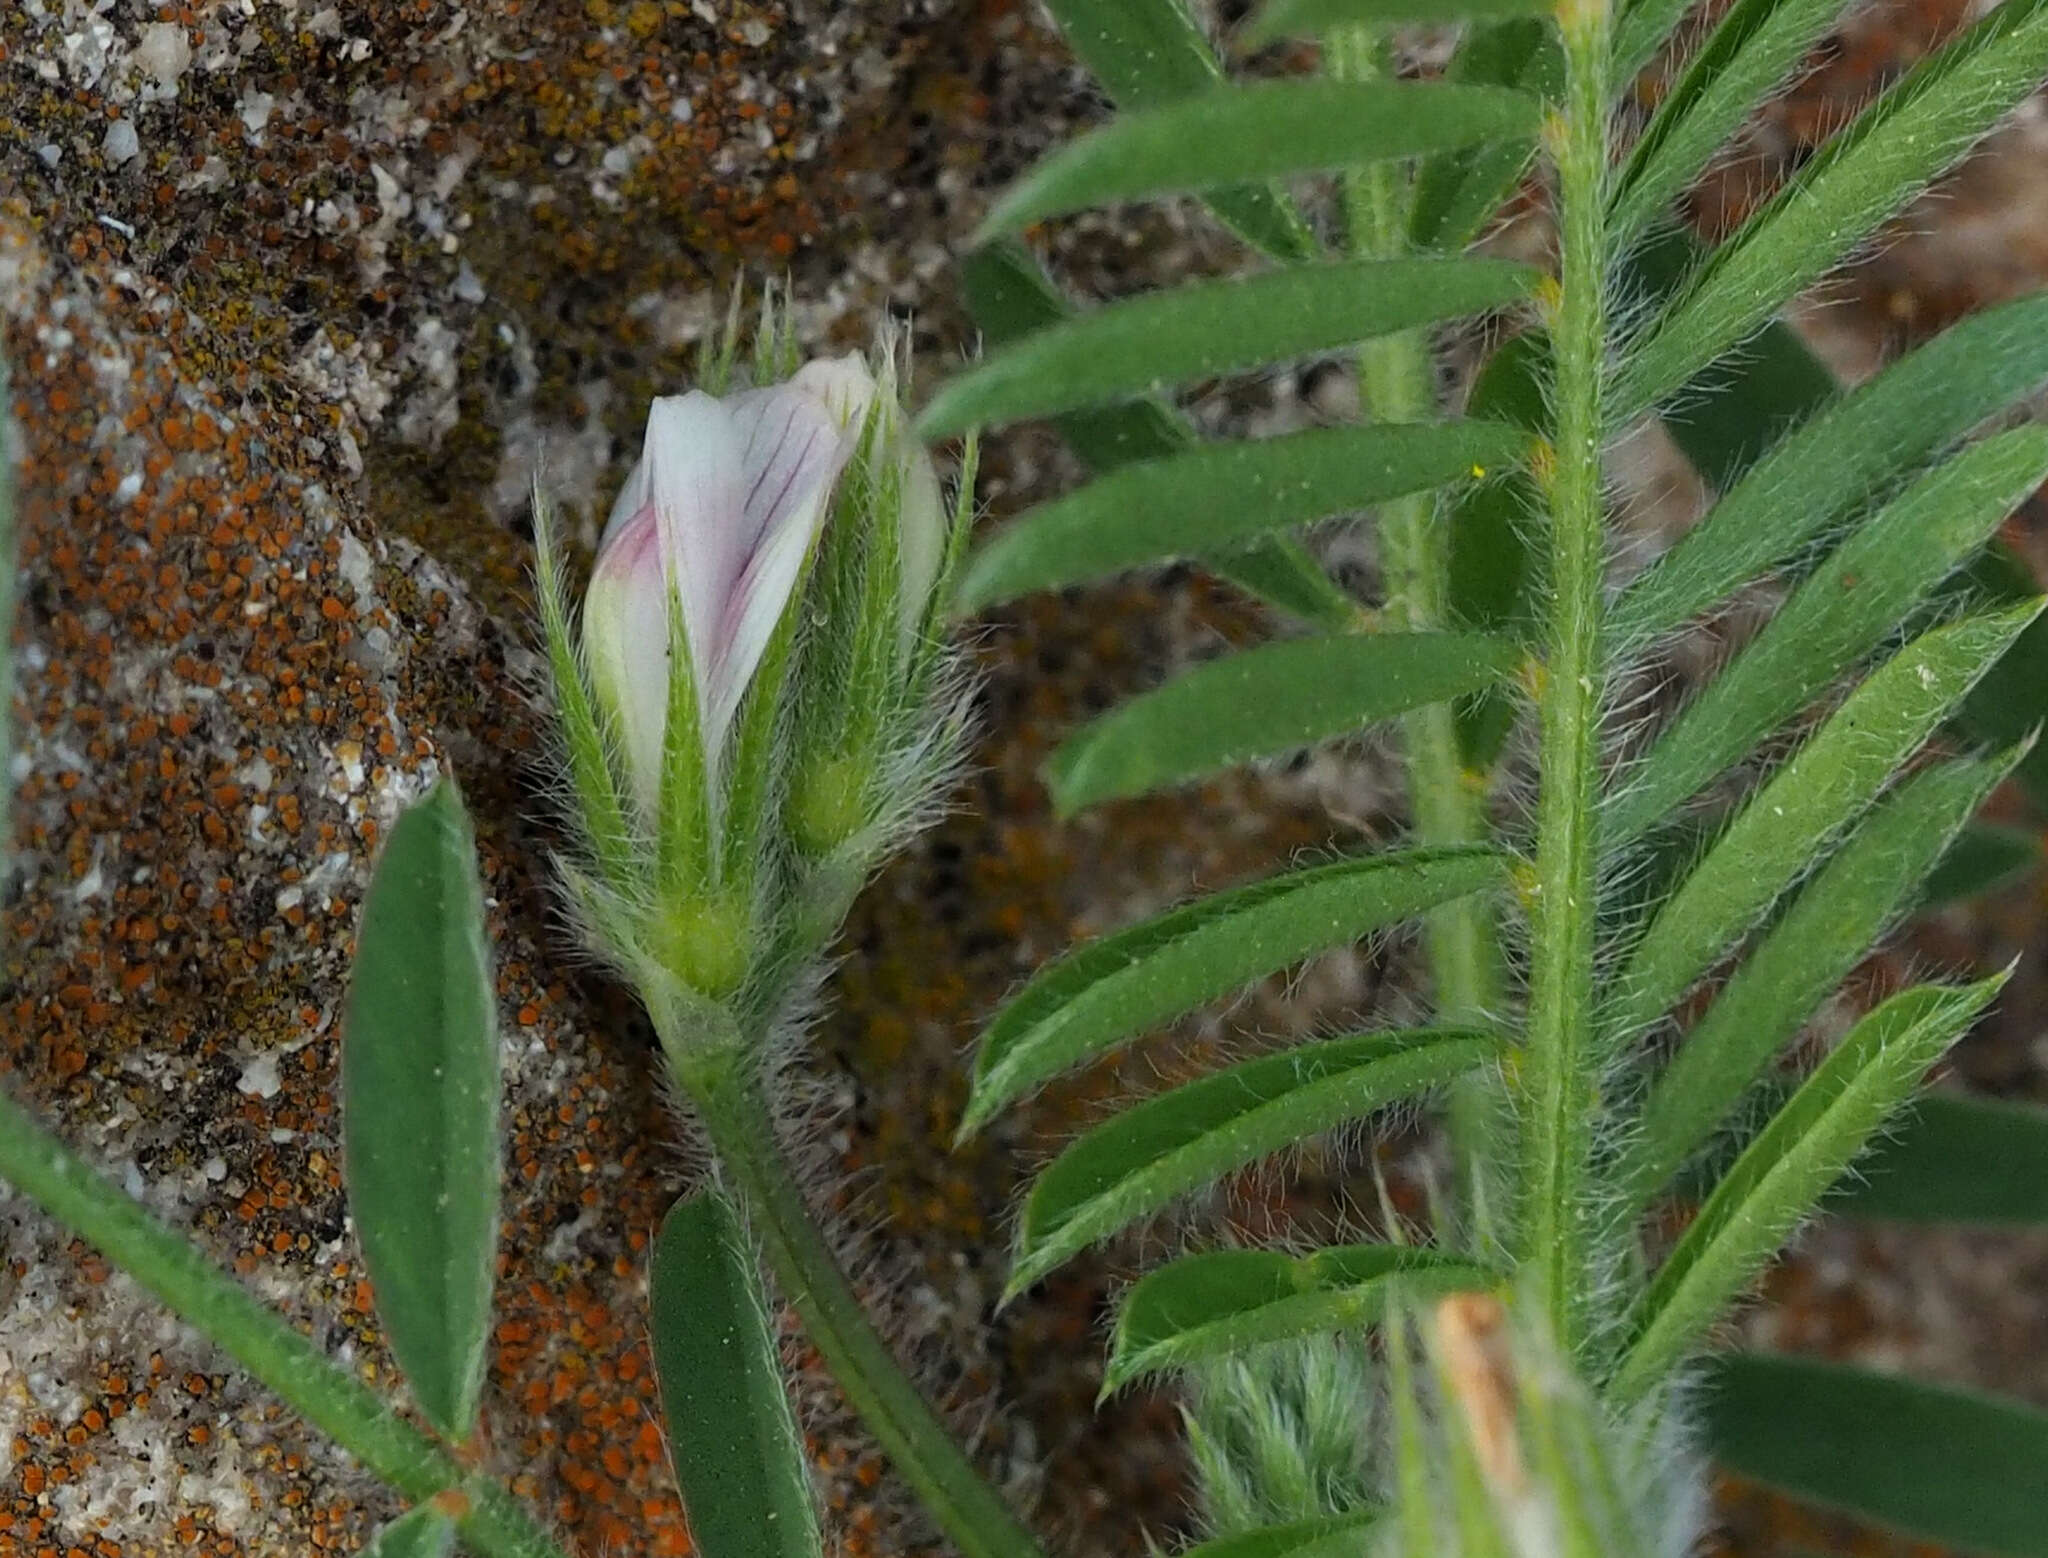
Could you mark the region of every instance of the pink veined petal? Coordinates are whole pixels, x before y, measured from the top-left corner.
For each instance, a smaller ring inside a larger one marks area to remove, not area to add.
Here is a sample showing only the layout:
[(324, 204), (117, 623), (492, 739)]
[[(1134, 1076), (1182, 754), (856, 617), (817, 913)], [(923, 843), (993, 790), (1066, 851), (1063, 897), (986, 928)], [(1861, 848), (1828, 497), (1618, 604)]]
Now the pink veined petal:
[(746, 555), (719, 622), (713, 675), (707, 680), (704, 706), (707, 734), (722, 740), (794, 590), (827, 512), (832, 490), (851, 448), (827, 406), (815, 396), (781, 387), (736, 398), (733, 417), (742, 435)]
[(667, 583), (655, 513), (647, 507), (621, 524), (601, 553), (585, 600), (582, 626), (585, 650), (594, 684), (618, 720), (634, 794), (644, 816), (652, 817), (658, 803), (669, 669)]
[[(713, 397), (694, 391), (682, 396), (657, 398), (649, 410), (643, 462), (671, 579), (680, 596), (700, 706), (708, 712), (725, 657), (721, 625), (750, 553), (741, 433), (728, 406)], [(714, 760), (720, 744), (706, 721), (707, 757)]]
[(826, 461), (825, 481), (834, 481), (852, 450), (852, 439), (842, 437), (837, 416), (822, 397), (795, 389), (792, 381), (734, 396), (727, 402), (742, 449), (746, 519), (743, 528), (746, 555), (752, 555), (779, 514), (800, 499), (799, 487), (816, 473), (818, 460)]

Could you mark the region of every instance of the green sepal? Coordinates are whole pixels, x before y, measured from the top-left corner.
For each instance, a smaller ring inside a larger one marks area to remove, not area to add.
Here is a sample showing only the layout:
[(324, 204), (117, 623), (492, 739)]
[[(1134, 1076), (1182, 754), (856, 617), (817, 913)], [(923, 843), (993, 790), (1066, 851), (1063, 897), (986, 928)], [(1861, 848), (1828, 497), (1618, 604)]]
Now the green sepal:
[(560, 539), (552, 506), (536, 481), (532, 496), (535, 537), (536, 588), (557, 721), (578, 806), (577, 820), (596, 866), (607, 883), (618, 888), (634, 880), (641, 867), (610, 757), (614, 747), (604, 727), (571, 624)]
[(713, 809), (716, 798), (704, 746), (696, 677), (679, 589), (667, 591), (667, 618), (669, 683), (663, 737), (657, 842), (660, 891), (663, 898), (703, 893), (710, 887), (718, 867)]

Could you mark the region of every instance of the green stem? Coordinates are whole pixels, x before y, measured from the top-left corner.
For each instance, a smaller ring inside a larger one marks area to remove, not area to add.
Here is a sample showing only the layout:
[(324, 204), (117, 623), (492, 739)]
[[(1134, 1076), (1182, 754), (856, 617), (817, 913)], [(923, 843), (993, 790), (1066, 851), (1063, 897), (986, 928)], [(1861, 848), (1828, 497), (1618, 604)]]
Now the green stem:
[(441, 1445), (400, 1418), (388, 1401), (348, 1374), (181, 1235), (160, 1222), (39, 1124), (13, 1099), (0, 1091), (0, 1174), (55, 1219), (101, 1251), (309, 1421), (407, 1499), (416, 1504), (450, 1492), (469, 1512), (457, 1521), (463, 1541), (480, 1558), (566, 1558), (501, 1486), (471, 1474)]
[(745, 1060), (718, 1056), (675, 1067), (678, 1079), (694, 1100), (722, 1167), (738, 1189), (752, 1231), (762, 1244), (769, 1269), (849, 1399), (933, 1517), (967, 1558), (1041, 1558), (1036, 1543), (969, 1461), (878, 1335), (806, 1205), (777, 1144), (767, 1103)]
[[(1411, 712), (1401, 721), (1415, 842), (1424, 846), (1484, 842), (1491, 837), (1484, 789), (1465, 774), (1452, 704), (1442, 701)], [(1392, 631), (1433, 631), (1449, 624), (1449, 538), (1432, 494), (1419, 494), (1386, 502), (1377, 510), (1377, 535), (1384, 591), (1383, 621)], [(1501, 957), (1492, 902), (1473, 896), (1438, 908), (1426, 920), (1425, 945), (1435, 987), (1437, 1020), (1448, 1026), (1478, 1026), (1497, 1020), (1500, 1010)], [(1425, 333), (1413, 331), (1365, 342), (1359, 349), (1359, 387), (1370, 416), (1381, 422), (1421, 422), (1437, 415), (1433, 360)], [(1394, 257), (1406, 252), (1411, 179), (1397, 164), (1382, 162), (1352, 172), (1344, 182), (1350, 243), (1355, 254)], [(1453, 1090), (1450, 1119), (1454, 1150), (1470, 1200), (1478, 1170), (1498, 1141), (1503, 1110), (1496, 1080), (1476, 1074)], [(1366, 29), (1347, 29), (1331, 35), (1326, 58), (1338, 79), (1365, 80), (1388, 73), (1386, 41)]]
[(1529, 884), (1531, 933), (1530, 995), (1524, 1066), (1523, 1262), (1534, 1275), (1538, 1300), (1568, 1354), (1581, 1344), (1587, 1269), (1587, 1169), (1598, 1072), (1592, 1034), (1598, 740), (1604, 668), (1601, 635), (1604, 522), (1602, 473), (1605, 234), (1611, 26), (1608, 0), (1561, 0), (1558, 17), (1566, 61), (1565, 100), (1545, 132), (1555, 165), (1561, 275), (1550, 321), (1556, 369), (1556, 436), (1548, 485), (1551, 499), (1548, 650), (1540, 708), (1540, 782), (1534, 879)]

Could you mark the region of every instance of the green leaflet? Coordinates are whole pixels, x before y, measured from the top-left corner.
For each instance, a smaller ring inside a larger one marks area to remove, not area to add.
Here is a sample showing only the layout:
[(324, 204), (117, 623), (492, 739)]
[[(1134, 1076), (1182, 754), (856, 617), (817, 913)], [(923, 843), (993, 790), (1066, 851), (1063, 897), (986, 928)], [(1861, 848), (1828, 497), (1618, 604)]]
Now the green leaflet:
[(1630, 1210), (1640, 1210), (1736, 1108), (1747, 1089), (1900, 912), (1948, 843), (2012, 766), (2010, 754), (1997, 760), (1953, 762), (1914, 777), (1885, 799), (1798, 895), (1790, 909), (1762, 938), (1659, 1075), (1632, 1128), (1630, 1141), (1614, 1177)]
[(1778, 438), (1816, 413), (1839, 392), (1835, 380), (1787, 326), (1776, 321), (1735, 351), (1723, 356), (1688, 383), (1683, 393), (1660, 407), (1658, 419), (1694, 469), (1712, 487), (1725, 493)]
[(1630, 1313), (1631, 1340), (1611, 1385), (1621, 1400), (1639, 1399), (1670, 1374), (1855, 1159), (1869, 1139), (1918, 1087), (1925, 1073), (1984, 1008), (2005, 981), (2002, 975), (1963, 988), (1919, 986), (1891, 998), (1859, 1022), (1741, 1156), (1714, 1192)]
[(1792, 1494), (1952, 1548), (2013, 1558), (2048, 1558), (2048, 1413), (2012, 1400), (1949, 1389), (1811, 1359), (1739, 1354), (1716, 1360), (1698, 1395), (1708, 1447), (1721, 1465)]
[(501, 1168), (498, 1123), (500, 1080), (496, 1004), (471, 825), (453, 782), (444, 780), (399, 818), (382, 851), (364, 906), (347, 1001), (341, 1067), (345, 1180), (381, 1326), (422, 1411), (445, 1440), (462, 1444), (475, 1428), (489, 1341)]
[[(1001, 346), (1072, 316), (1069, 302), (1020, 243), (1004, 240), (965, 255), (959, 266), (962, 293), (968, 309), (990, 346)], [(1343, 628), (1355, 621), (1359, 608), (1293, 537), (1269, 534), (1235, 549), (1203, 558), (1203, 566), (1271, 605), (1322, 628)], [(1053, 418), (1054, 426), (1070, 449), (1096, 474), (1133, 462), (1174, 454), (1196, 443), (1198, 435), (1182, 415), (1155, 396)]]
[(1499, 1281), (1499, 1273), (1465, 1258), (1430, 1249), (1383, 1244), (1326, 1247), (1302, 1257), (1271, 1250), (1230, 1249), (1185, 1256), (1147, 1274), (1126, 1294), (1120, 1307), (1102, 1391), (1105, 1397), (1135, 1380), (1278, 1341), (1315, 1333), (1357, 1330), (1377, 1320), (1390, 1299), (1418, 1301), (1451, 1291), (1490, 1287)]
[(1047, 9), (1053, 14), (1074, 53), (1122, 109), (1137, 110), (1168, 104), (1214, 86), (1224, 80), (1221, 65), (1201, 28), (1180, 0), (1048, 0)]
[[(1071, 48), (1118, 106), (1127, 112), (1155, 108), (1217, 87), (1223, 80), (1223, 71), (1213, 49), (1181, 0), (1047, 0)], [(1318, 252), (1317, 240), (1283, 192), (1253, 185), (1212, 189), (1204, 203), (1242, 238), (1278, 260), (1305, 259)]]
[(1212, 1540), (1185, 1551), (1179, 1558), (1355, 1558), (1360, 1534), (1380, 1517), (1378, 1508), (1302, 1520)]
[[(1073, 320), (1076, 310), (1021, 242), (1008, 238), (970, 252), (959, 263), (963, 299), (990, 348), (1002, 348)], [(1052, 418), (1056, 429), (1080, 459), (1098, 474), (1125, 465), (1177, 453), (1199, 442), (1199, 435), (1183, 416), (1158, 397), (1151, 396)]]
[(960, 1135), (971, 1136), (999, 1110), (1063, 1071), (1111, 1051), (1155, 1026), (1302, 960), (1454, 899), (1500, 883), (1503, 858), (1489, 847), (1452, 847), (1363, 856), (1277, 876), (1195, 900), (1154, 919), (1083, 945), (1040, 970), (993, 1020), (982, 1037)]
[[(1531, 629), (1527, 610), (1535, 580), (1531, 530), (1542, 519), (1531, 503), (1533, 488), (1525, 473), (1511, 472), (1471, 486), (1450, 506), (1449, 519), (1451, 616), (1456, 620), (1520, 636)], [(1468, 773), (1485, 774), (1498, 762), (1514, 727), (1521, 701), (1519, 691), (1498, 686), (1459, 701), (1455, 713), (1461, 763)]]
[(1723, 148), (1753, 110), (1794, 70), (1844, 7), (1846, 0), (1741, 0), (1724, 15), (1707, 40), (1691, 56), (1682, 75), (1665, 96), (1633, 150), (1618, 181), (1610, 210), (1610, 241), (1619, 244), (1657, 218)]
[(1237, 43), (1248, 50), (1291, 36), (1319, 36), (1336, 29), (1355, 26), (1382, 28), (1404, 23), (1441, 24), (1550, 16), (1551, 7), (1546, 0), (1269, 0), (1243, 28)]
[(1073, 1142), (1036, 1180), (1023, 1205), (1005, 1297), (1013, 1297), (1085, 1247), (1258, 1159), (1419, 1092), (1440, 1086), (1498, 1057), (1502, 1042), (1494, 1035), (1460, 1030), (1405, 1030), (1366, 1034), (1302, 1046), (1236, 1065), (1129, 1108)]
[(2007, 0), (1923, 62), (1821, 150), (1786, 187), (1720, 247), (1625, 356), (1610, 410), (1623, 422), (1682, 385), (1694, 373), (1766, 322), (1779, 306), (1845, 256), (1965, 153), (2048, 76), (2048, 0)]
[(1665, 903), (1615, 982), (1607, 1026), (1613, 1034), (1631, 1033), (1664, 1013), (1872, 799), (2041, 607), (2037, 601), (2004, 612), (1970, 619), (1920, 636), (1868, 677), (1789, 761), (1762, 786), (1691, 874)]
[[(1441, 152), (1422, 159), (1415, 178), (1409, 221), (1409, 238), (1417, 249), (1449, 253), (1462, 250), (1480, 233), (1521, 179), (1535, 154), (1533, 140), (1509, 137), (1490, 144)], [(1547, 20), (1529, 17), (1470, 28), (1448, 66), (1445, 79), (1455, 84), (1519, 89), (1544, 99), (1555, 98), (1562, 86), (1562, 56), (1554, 26)]]
[(455, 1550), (456, 1526), (431, 1503), (415, 1507), (381, 1528), (360, 1554), (360, 1558), (447, 1558)]
[(2048, 294), (1985, 310), (1911, 353), (1776, 444), (1699, 524), (1627, 589), (1610, 611), (1610, 631), (1617, 644), (1630, 647), (1682, 623), (1834, 526), (1865, 503), (1870, 494), (1916, 468), (1981, 422), (2048, 380)]
[(2048, 1111), (2022, 1104), (1936, 1092), (1917, 1099), (1891, 1132), (1858, 1163), (1858, 1178), (1830, 1203), (1830, 1210), (1856, 1218), (1988, 1226), (2048, 1226)]
[[(1537, 575), (1536, 557), (1543, 524), (1543, 503), (1530, 474), (1516, 467), (1462, 487), (1447, 507), (1446, 608), (1451, 621), (1527, 642), (1532, 630), (1532, 597)], [(1550, 431), (1544, 384), (1550, 369), (1549, 341), (1542, 332), (1532, 331), (1511, 338), (1492, 355), (1474, 383), (1466, 408), (1470, 418), (1503, 421), (1537, 434)], [(1498, 760), (1516, 721), (1519, 696), (1505, 687), (1459, 701), (1456, 716), (1461, 761), (1469, 772), (1486, 773)]]
[(1294, 79), (1221, 87), (1154, 109), (1126, 113), (1058, 150), (1009, 188), (973, 239), (977, 243), (1050, 217), (1112, 202), (1155, 198), (1347, 168), (1535, 134), (1540, 110), (1537, 100), (1505, 89), (1432, 83), (1385, 82), (1353, 83), (1319, 79)]
[(1990, 824), (1975, 824), (1964, 829), (1922, 885), (1915, 907), (1920, 913), (1995, 892), (2017, 883), (2039, 868), (2042, 860), (2041, 837), (2033, 830)]
[(980, 549), (965, 569), (957, 592), (961, 610), (972, 610), (1037, 590), (1061, 587), (1176, 558), (1207, 556), (1259, 536), (1343, 514), (1387, 499), (1479, 476), (1520, 461), (1528, 448), (1527, 435), (1496, 423), (1454, 422), (1317, 429), (1254, 441), (1206, 444), (1181, 455), (1120, 468), (1073, 493), (1028, 511)]
[(1298, 618), (1307, 625), (1328, 630), (1355, 626), (1362, 609), (1332, 578), (1305, 545), (1290, 535), (1260, 536), (1245, 546), (1200, 558), (1202, 566), (1255, 599)]
[(1619, 847), (1651, 828), (1824, 691), (1834, 679), (1877, 645), (1946, 577), (1989, 538), (2006, 516), (2048, 476), (2048, 429), (2022, 428), (1987, 440), (1925, 476), (1854, 533), (1815, 570), (1758, 634), (1662, 734), (1608, 805), (1603, 820), (1603, 846)]
[(1044, 769), (1058, 811), (1064, 816), (1092, 803), (1180, 784), (1235, 764), (1279, 755), (1350, 733), (1408, 710), (1484, 688), (1513, 672), (1521, 652), (1510, 642), (1469, 633), (1357, 634), (1287, 640), (1211, 660), (1098, 719), (1059, 747)]
[(1514, 262), (1477, 259), (1340, 260), (1188, 285), (1114, 302), (1034, 331), (948, 382), (920, 414), (917, 431), (926, 439), (941, 438), (977, 428), (1150, 395), (1177, 384), (1251, 369), (1511, 303), (1529, 294), (1541, 272)]
[[(1976, 687), (1957, 715), (1957, 725), (1970, 740), (2001, 745), (2028, 739), (2048, 720), (2048, 622), (2037, 620)], [(1979, 554), (1959, 580), (1958, 598), (1983, 605), (2020, 601), (2040, 592), (2041, 586), (2029, 564), (2002, 541)], [(2017, 776), (2037, 806), (2048, 810), (2048, 747), (2037, 742), (2022, 762)]]
[(693, 1537), (704, 1558), (818, 1558), (821, 1546), (803, 1444), (787, 1398), (777, 1347), (761, 1293), (754, 1255), (735, 1209), (716, 1189), (704, 1190), (675, 1203), (656, 1240), (649, 1281), (652, 1342), (670, 1454)]

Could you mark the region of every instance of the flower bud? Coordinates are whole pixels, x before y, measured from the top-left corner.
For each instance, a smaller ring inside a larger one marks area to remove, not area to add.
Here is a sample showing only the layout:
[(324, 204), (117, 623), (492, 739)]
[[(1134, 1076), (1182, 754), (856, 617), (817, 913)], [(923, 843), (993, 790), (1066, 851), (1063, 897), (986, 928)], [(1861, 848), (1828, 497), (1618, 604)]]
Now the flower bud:
[[(634, 794), (647, 817), (658, 815), (662, 792), (662, 762), (672, 674), (692, 676), (707, 777), (715, 785), (733, 718), (803, 574), (851, 443), (820, 398), (789, 384), (717, 398), (698, 392), (655, 400), (649, 411), (643, 454), (614, 507), (586, 602), (583, 632), (595, 690), (617, 723)], [(669, 620), (671, 594), (678, 604), (686, 667), (672, 665)]]
[[(563, 874), (588, 943), (637, 986), (672, 1054), (727, 1047), (803, 984), (801, 962), (825, 947), (874, 861), (924, 813), (958, 757), (964, 709), (939, 647), (924, 636), (958, 540), (932, 462), (912, 437), (897, 397), (898, 339), (886, 338), (878, 355), (823, 358), (798, 366), (786, 324), (765, 308), (752, 371), (782, 381), (719, 395), (696, 391), (652, 402), (642, 452), (610, 514), (584, 604), (579, 656), (545, 501), (535, 504), (543, 619), (582, 851), (563, 861)], [(730, 333), (706, 354), (706, 383), (725, 390), (735, 356)]]

